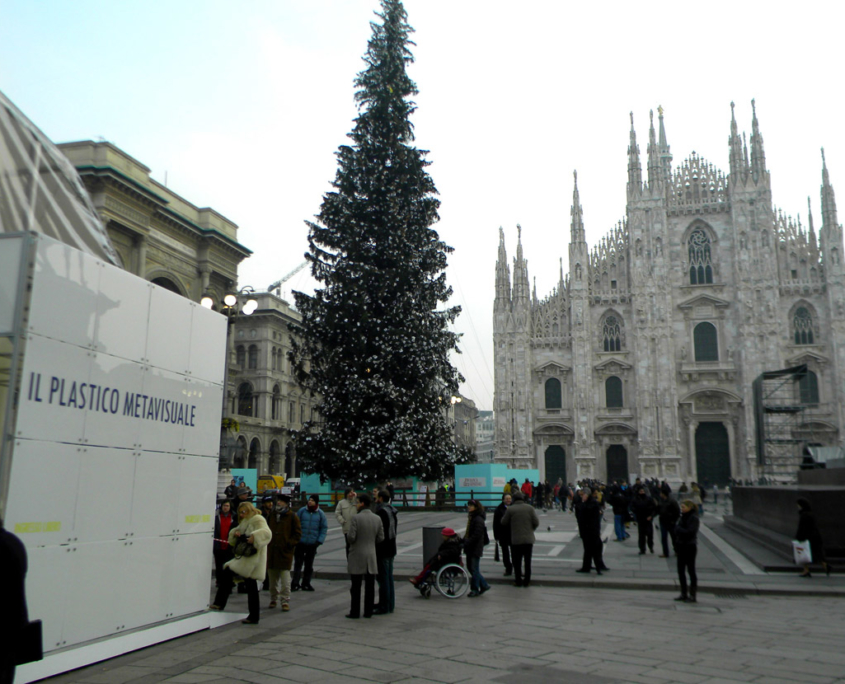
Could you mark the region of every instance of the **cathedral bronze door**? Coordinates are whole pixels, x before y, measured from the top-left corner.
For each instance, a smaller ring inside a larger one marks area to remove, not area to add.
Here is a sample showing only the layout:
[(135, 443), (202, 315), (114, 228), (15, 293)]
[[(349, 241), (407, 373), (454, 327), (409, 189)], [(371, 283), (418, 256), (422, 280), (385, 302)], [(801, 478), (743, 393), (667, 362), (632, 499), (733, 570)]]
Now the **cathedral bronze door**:
[(721, 422), (703, 422), (698, 425), (695, 436), (695, 441), (697, 468), (697, 481), (701, 483), (726, 485), (731, 475), (729, 437), (725, 425)]
[(563, 447), (559, 445), (550, 445), (545, 451), (545, 476), (547, 481), (553, 485), (560, 479), (565, 483), (567, 483), (565, 455), (565, 451)]
[(629, 477), (628, 460), (628, 456), (626, 448), (622, 445), (617, 444), (609, 446), (606, 453), (607, 465), (607, 482), (610, 483), (617, 480), (624, 481), (628, 481)]

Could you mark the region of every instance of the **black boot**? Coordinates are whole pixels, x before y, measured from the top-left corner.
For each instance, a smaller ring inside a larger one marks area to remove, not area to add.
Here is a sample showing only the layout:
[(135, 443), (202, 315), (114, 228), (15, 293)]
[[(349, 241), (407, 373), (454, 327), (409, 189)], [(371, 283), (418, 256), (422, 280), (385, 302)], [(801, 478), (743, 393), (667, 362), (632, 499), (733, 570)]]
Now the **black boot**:
[(690, 588), (690, 593), (689, 602), (691, 603), (695, 603), (697, 602), (696, 595), (697, 590), (695, 586)]

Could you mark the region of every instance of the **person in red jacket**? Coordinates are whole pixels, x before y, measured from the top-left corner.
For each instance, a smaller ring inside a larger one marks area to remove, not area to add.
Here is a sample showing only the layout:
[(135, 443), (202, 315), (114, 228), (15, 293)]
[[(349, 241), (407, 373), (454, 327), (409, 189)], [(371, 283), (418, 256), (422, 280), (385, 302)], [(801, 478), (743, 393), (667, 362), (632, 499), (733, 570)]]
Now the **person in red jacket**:
[(527, 500), (530, 501), (533, 495), (533, 485), (527, 477), (521, 488), (522, 493), (526, 496)]

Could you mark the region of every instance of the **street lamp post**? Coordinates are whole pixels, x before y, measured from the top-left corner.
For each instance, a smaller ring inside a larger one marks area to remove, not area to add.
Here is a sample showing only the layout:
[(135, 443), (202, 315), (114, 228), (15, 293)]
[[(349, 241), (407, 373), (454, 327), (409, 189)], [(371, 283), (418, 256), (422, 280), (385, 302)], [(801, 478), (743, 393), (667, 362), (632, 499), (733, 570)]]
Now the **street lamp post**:
[[(229, 368), (232, 357), (233, 336), (231, 332), (234, 321), (241, 315), (250, 316), (258, 307), (254, 289), (250, 286), (244, 286), (241, 290), (229, 292), (223, 296), (221, 313), (227, 315), (225, 365), (224, 363), (223, 412), (224, 417), (228, 406), (228, 392)], [(209, 309), (214, 308), (214, 299), (207, 293), (201, 298), (201, 305)], [(221, 438), (221, 458), (225, 447)]]

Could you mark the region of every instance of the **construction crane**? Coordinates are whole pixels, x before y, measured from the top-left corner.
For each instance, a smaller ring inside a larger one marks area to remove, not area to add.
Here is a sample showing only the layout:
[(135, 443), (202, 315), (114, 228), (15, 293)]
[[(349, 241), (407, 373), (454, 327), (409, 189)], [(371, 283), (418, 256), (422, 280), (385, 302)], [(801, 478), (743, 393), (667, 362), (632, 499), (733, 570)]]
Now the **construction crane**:
[(268, 292), (273, 292), (281, 288), (282, 283), (283, 284), (299, 272), (309, 264), (307, 260), (301, 263), (296, 267), (279, 280), (271, 284), (267, 289)]

